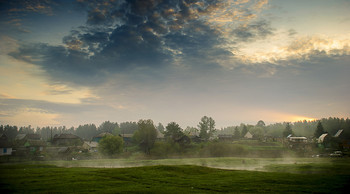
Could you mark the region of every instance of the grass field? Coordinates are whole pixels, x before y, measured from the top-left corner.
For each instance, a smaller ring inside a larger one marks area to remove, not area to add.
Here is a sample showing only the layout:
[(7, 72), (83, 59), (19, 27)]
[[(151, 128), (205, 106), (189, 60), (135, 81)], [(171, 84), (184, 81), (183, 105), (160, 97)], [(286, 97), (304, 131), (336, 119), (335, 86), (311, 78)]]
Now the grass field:
[[(299, 193), (303, 192), (312, 193), (346, 193), (350, 188), (350, 160), (342, 158), (338, 159), (304, 159), (300, 158), (292, 160), (276, 159), (232, 158), (201, 158), (197, 159), (177, 159), (140, 161), (116, 160), (64, 161), (12, 164), (0, 164), (0, 193), (85, 193), (89, 192), (104, 193), (146, 192), (153, 193), (213, 193), (217, 192), (248, 193), (258, 193), (262, 192), (275, 193)], [(215, 165), (220, 168), (226, 167), (231, 169), (247, 167), (251, 169), (258, 164), (261, 164), (256, 168), (262, 171), (240, 170), (230, 170), (205, 167)], [(122, 168), (112, 168), (118, 166), (106, 166), (120, 163), (137, 166), (142, 164), (147, 166)], [(79, 166), (92, 166), (93, 163), (97, 167), (76, 167)], [(200, 166), (193, 164), (198, 161)]]

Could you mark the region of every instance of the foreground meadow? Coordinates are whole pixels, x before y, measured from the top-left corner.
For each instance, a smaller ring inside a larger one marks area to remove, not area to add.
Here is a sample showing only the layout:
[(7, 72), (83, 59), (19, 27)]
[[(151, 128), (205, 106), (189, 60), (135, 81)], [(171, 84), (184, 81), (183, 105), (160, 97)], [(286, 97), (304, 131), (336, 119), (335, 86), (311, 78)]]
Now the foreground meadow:
[[(148, 167), (146, 161), (134, 161), (135, 166), (145, 164), (147, 166), (116, 168), (106, 165), (126, 163), (132, 164), (132, 161), (122, 160), (109, 160), (87, 161), (25, 163), (19, 164), (0, 164), (0, 193), (85, 193), (89, 192), (104, 193), (146, 192), (153, 193), (213, 193), (217, 192), (246, 193), (258, 193), (262, 192), (273, 193), (280, 193), (284, 192), (293, 193), (305, 192), (310, 193), (346, 193), (350, 188), (350, 159), (296, 159), (292, 162), (288, 160), (276, 159), (226, 158), (209, 158), (205, 159), (173, 159), (148, 161)], [(258, 165), (256, 170), (233, 170), (235, 165), (240, 168), (244, 166), (253, 168), (257, 163), (265, 165)], [(232, 166), (230, 169), (209, 168), (215, 164), (220, 168)], [(95, 163), (96, 167), (76, 167), (91, 165)], [(202, 164), (195, 165), (190, 162), (202, 162)]]

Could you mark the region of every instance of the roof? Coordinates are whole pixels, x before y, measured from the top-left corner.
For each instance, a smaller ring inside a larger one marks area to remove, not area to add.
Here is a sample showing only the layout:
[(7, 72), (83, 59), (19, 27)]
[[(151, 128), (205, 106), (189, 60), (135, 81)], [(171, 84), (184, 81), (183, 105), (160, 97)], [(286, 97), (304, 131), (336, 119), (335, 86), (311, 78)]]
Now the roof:
[(336, 134), (335, 133), (334, 137), (338, 137), (342, 134), (343, 130), (341, 129), (342, 130), (338, 130)]
[(0, 148), (11, 148), (13, 145), (12, 146), (11, 142), (1, 140), (0, 143)]
[(58, 153), (65, 153), (69, 151), (70, 150), (69, 147), (62, 147), (58, 149)]
[(318, 143), (323, 143), (324, 141), (324, 140), (328, 134), (329, 133), (325, 133), (321, 135), (318, 139)]
[(29, 140), (26, 142), (30, 145), (28, 146), (38, 146), (43, 147), (41, 146), (46, 146), (46, 142), (41, 140)]
[(252, 134), (248, 131), (245, 135), (244, 137), (247, 138), (252, 138)]
[(18, 134), (15, 138), (15, 140), (21, 140), (25, 138), (26, 136), (26, 134)]
[(18, 134), (15, 138), (15, 140), (30, 139), (35, 140), (39, 140), (41, 139), (41, 135), (37, 134)]
[(0, 136), (0, 140), (8, 140), (8, 136), (7, 138), (6, 134), (1, 133)]
[(101, 137), (102, 138), (106, 136), (112, 136), (114, 135), (108, 132), (104, 132), (99, 134), (95, 136), (94, 137), (94, 138), (98, 138)]
[(298, 140), (296, 139), (301, 140), (307, 140), (307, 138), (305, 137), (290, 137), (288, 138), (292, 140), (293, 139)]
[(98, 147), (98, 142), (90, 141), (84, 141), (84, 144), (88, 145), (89, 147), (94, 148)]
[(72, 134), (61, 134), (56, 136), (55, 135), (54, 139), (79, 139), (81, 138), (77, 136)]
[(41, 139), (41, 135), (37, 134), (26, 134), (26, 138), (28, 139), (39, 140)]
[(121, 138), (122, 137), (130, 138), (133, 137), (133, 134), (120, 134)]
[(164, 134), (162, 134), (158, 129), (157, 132), (157, 138), (160, 139), (164, 138)]

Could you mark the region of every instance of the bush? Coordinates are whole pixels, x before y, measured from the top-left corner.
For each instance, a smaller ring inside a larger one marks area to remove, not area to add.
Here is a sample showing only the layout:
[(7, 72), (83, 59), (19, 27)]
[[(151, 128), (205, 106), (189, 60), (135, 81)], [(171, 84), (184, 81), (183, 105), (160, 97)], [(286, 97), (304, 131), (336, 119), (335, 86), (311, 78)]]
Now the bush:
[(162, 142), (156, 142), (151, 150), (151, 155), (160, 158), (166, 158), (166, 157), (178, 155), (180, 153), (181, 149), (180, 145), (178, 143)]
[(244, 146), (240, 145), (222, 142), (210, 142), (210, 143), (202, 145), (201, 147), (200, 154), (203, 157), (220, 157), (239, 156), (244, 156), (248, 154), (247, 150)]
[(117, 154), (121, 152), (123, 148), (123, 140), (121, 137), (117, 136), (105, 136), (100, 140), (98, 148), (101, 153), (105, 155), (111, 156)]

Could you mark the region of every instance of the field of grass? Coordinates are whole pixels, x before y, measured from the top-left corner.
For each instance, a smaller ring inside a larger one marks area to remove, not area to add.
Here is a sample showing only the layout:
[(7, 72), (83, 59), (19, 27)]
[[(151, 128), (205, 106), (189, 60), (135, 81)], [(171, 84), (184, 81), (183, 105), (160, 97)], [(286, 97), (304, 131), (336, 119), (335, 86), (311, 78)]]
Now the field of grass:
[[(112, 160), (70, 161), (64, 161), (12, 164), (0, 164), (0, 193), (84, 193), (88, 192), (105, 193), (145, 192), (154, 193), (204, 193), (227, 192), (237, 193), (241, 192), (250, 193), (266, 192), (271, 193), (299, 193), (303, 192), (312, 193), (346, 193), (350, 188), (350, 160), (342, 158), (338, 159), (306, 159), (298, 158), (293, 160), (273, 159), (235, 158), (198, 158), (200, 159), (148, 160), (150, 161)], [(118, 167), (109, 165), (122, 163), (136, 166), (141, 165), (147, 166), (122, 168), (102, 168), (106, 167)], [(255, 166), (261, 164), (256, 168), (263, 171), (229, 170), (230, 169)], [(220, 168), (226, 167), (227, 169), (208, 168), (207, 166), (216, 166)], [(77, 167), (80, 166), (91, 166), (95, 163), (95, 167)], [(195, 165), (194, 162), (202, 162), (202, 164)]]

